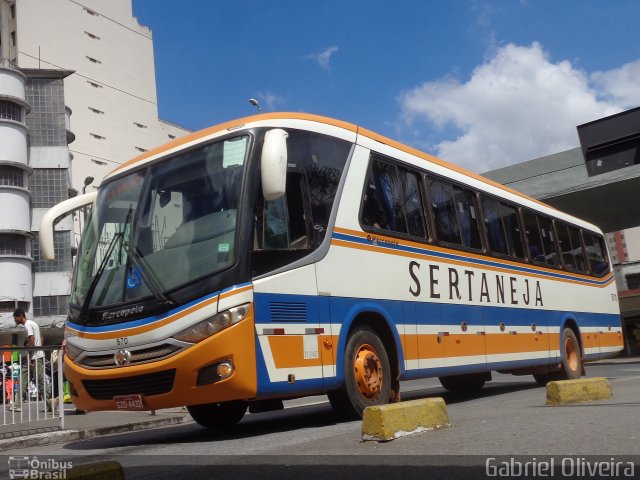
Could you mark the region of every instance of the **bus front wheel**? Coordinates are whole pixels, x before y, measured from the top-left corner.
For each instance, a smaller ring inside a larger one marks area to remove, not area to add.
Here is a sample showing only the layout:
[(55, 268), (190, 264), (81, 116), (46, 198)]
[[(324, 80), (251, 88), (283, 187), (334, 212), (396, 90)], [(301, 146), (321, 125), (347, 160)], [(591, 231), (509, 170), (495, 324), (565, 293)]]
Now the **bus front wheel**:
[(346, 344), (344, 359), (344, 384), (340, 389), (329, 392), (328, 397), (333, 408), (340, 417), (354, 419), (361, 418), (365, 408), (369, 406), (380, 405), (389, 403), (391, 399), (391, 387), (392, 383), (389, 357), (383, 344), (374, 330), (362, 326), (351, 334)]
[(204, 427), (214, 430), (223, 430), (233, 426), (242, 419), (247, 409), (247, 402), (238, 400), (232, 401), (225, 402), (186, 406), (189, 412), (194, 421)]

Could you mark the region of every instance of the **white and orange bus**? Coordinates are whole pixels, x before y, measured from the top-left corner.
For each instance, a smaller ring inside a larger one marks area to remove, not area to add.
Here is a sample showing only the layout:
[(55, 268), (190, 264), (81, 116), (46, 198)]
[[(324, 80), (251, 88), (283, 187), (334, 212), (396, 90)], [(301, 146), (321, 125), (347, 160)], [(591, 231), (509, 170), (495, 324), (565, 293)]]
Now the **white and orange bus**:
[(399, 400), (399, 380), (437, 376), (448, 391), (481, 389), (493, 371), (533, 375), (538, 382), (581, 376), (584, 361), (615, 355), (624, 348), (614, 278), (602, 233), (597, 227), (458, 167), (348, 123), (306, 114), (276, 113), (249, 117), (203, 130), (146, 153), (122, 165), (105, 178), (97, 192), (73, 198), (51, 209), (41, 223), (42, 256), (52, 258), (55, 220), (84, 205), (93, 204), (76, 260), (66, 331), (66, 372), (74, 403), (83, 410), (152, 409), (186, 405), (196, 422), (211, 428), (224, 428), (240, 420), (248, 408), (278, 408), (279, 400), (325, 392), (339, 414), (358, 417), (365, 407)]

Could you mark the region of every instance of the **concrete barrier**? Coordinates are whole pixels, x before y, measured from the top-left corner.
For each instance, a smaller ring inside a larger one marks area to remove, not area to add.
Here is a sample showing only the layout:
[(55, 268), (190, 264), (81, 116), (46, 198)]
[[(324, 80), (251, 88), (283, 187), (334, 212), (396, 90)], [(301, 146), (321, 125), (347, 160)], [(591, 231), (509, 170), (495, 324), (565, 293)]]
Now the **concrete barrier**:
[(70, 469), (66, 471), (66, 480), (124, 480), (124, 470), (120, 463), (113, 461), (106, 461), (89, 464), (74, 466)]
[(446, 405), (443, 398), (437, 397), (389, 404), (385, 405), (368, 407), (364, 410), (362, 424), (362, 440), (388, 441), (406, 435), (450, 426)]
[(590, 401), (608, 399), (612, 398), (612, 391), (607, 379), (599, 376), (594, 378), (588, 378), (572, 380), (556, 381), (549, 382), (546, 387), (546, 405), (558, 405), (570, 403), (586, 402)]

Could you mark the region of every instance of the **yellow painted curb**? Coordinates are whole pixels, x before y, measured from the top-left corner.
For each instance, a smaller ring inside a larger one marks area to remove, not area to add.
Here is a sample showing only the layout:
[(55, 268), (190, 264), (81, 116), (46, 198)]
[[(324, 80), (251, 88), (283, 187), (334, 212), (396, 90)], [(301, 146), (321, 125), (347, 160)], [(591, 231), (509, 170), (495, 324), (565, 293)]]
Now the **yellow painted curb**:
[(581, 379), (549, 382), (546, 387), (546, 405), (559, 405), (569, 403), (588, 402), (588, 401), (608, 399), (612, 398), (612, 391), (607, 379), (600, 377), (588, 378)]
[(96, 463), (74, 466), (66, 472), (66, 480), (125, 480), (124, 471), (122, 465), (115, 461), (105, 461)]
[(443, 398), (437, 397), (389, 404), (385, 405), (368, 407), (364, 410), (362, 424), (362, 440), (388, 441), (406, 435), (450, 426), (446, 405)]

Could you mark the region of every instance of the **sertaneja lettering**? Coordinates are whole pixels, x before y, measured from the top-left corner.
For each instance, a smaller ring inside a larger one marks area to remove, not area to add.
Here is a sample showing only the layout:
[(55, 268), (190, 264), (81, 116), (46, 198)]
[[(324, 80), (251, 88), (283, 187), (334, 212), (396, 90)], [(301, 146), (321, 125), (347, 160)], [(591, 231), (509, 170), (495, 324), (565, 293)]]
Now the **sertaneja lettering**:
[[(522, 304), (528, 306), (532, 304), (536, 307), (544, 307), (541, 282), (536, 280), (533, 286), (533, 280), (498, 274), (489, 274), (482, 272), (478, 275), (472, 270), (459, 270), (453, 267), (448, 267), (445, 274), (439, 265), (427, 264), (428, 268), (422, 270), (422, 263), (415, 261), (410, 261), (408, 265), (410, 280), (409, 291), (411, 295), (417, 298), (422, 296), (432, 299), (439, 299), (448, 292), (448, 300), (459, 301), (464, 297), (469, 302), (474, 302), (497, 305), (502, 304), (518, 305)], [(427, 283), (428, 288), (423, 296), (422, 281)], [(467, 282), (459, 281), (466, 276)], [(508, 286), (505, 292), (505, 282)]]

